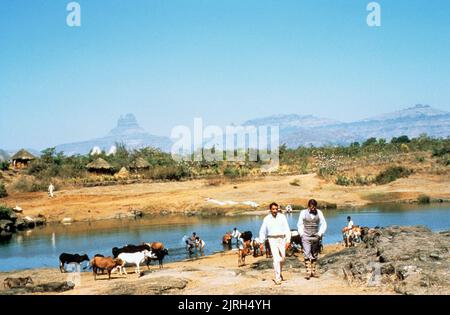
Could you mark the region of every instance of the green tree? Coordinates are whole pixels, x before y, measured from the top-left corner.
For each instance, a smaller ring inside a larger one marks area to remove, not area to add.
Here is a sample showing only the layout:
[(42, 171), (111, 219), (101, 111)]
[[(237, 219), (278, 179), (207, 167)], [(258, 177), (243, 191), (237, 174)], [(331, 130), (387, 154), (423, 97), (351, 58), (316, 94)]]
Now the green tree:
[(377, 139), (374, 137), (372, 137), (368, 139), (363, 143), (363, 146), (368, 146), (373, 145), (377, 143)]
[(4, 183), (0, 182), (0, 198), (7, 197), (8, 195), (7, 191), (5, 187)]
[(404, 135), (402, 136), (401, 136), (397, 138), (398, 137), (393, 137), (391, 140), (391, 144), (399, 144), (406, 143), (404, 144), (411, 142), (411, 141), (408, 136)]

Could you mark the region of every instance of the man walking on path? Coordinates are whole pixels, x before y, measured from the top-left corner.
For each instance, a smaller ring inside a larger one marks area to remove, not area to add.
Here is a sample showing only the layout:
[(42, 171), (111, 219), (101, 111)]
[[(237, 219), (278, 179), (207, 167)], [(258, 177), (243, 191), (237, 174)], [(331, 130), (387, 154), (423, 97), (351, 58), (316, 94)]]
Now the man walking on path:
[(53, 184), (51, 182), (48, 188), (48, 193), (50, 198), (53, 198), (54, 196), (54, 194), (53, 193), (55, 188)]
[(327, 228), (327, 225), (325, 219), (321, 210), (317, 209), (317, 200), (311, 199), (308, 203), (308, 209), (302, 210), (299, 217), (298, 224), (298, 231), (301, 237), (304, 253), (306, 269), (306, 274), (305, 278), (308, 280), (312, 277), (318, 277), (316, 270), (316, 264), (319, 252), (320, 252), (320, 246), (321, 240)]
[(269, 208), (271, 213), (264, 218), (259, 234), (259, 239), (263, 242), (268, 239), (272, 253), (273, 259), (273, 264), (275, 273), (275, 277), (274, 281), (276, 285), (280, 285), (283, 280), (282, 273), (282, 263), (284, 263), (286, 246), (289, 245), (291, 234), (287, 219), (284, 214), (278, 212), (278, 204), (272, 203)]

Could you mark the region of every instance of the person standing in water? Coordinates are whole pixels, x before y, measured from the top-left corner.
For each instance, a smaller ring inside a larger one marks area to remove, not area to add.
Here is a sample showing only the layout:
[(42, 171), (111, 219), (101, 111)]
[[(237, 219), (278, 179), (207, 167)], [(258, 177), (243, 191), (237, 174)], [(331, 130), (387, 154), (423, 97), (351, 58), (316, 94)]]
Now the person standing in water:
[(290, 228), (287, 220), (284, 214), (279, 213), (279, 208), (277, 203), (274, 202), (269, 205), (270, 214), (265, 217), (259, 232), (259, 238), (262, 243), (267, 239), (268, 239), (272, 253), (274, 270), (275, 272), (275, 277), (274, 281), (276, 285), (280, 285), (283, 280), (282, 271), (282, 264), (285, 258), (285, 251), (287, 246), (289, 245), (291, 234)]
[(234, 237), (236, 240), (236, 242), (239, 246), (239, 241), (241, 237), (241, 233), (239, 231), (235, 226), (231, 235), (233, 239)]
[(316, 269), (317, 260), (320, 249), (321, 240), (327, 229), (327, 223), (321, 210), (317, 209), (317, 200), (311, 199), (308, 203), (308, 209), (302, 210), (299, 217), (298, 224), (298, 231), (301, 237), (304, 252), (304, 256), (306, 268), (306, 274), (305, 278), (308, 280), (312, 277), (318, 277)]
[(353, 228), (354, 224), (350, 216), (347, 216), (347, 219), (348, 223), (347, 227), (349, 230)]

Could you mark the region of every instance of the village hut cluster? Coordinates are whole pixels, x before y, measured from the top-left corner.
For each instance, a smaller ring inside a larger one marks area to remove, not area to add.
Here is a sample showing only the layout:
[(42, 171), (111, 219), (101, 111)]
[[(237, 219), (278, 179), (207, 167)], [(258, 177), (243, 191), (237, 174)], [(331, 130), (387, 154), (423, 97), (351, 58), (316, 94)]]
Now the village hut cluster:
[[(86, 165), (86, 170), (92, 175), (97, 176), (108, 175), (113, 176), (119, 179), (124, 179), (130, 176), (130, 174), (138, 174), (145, 171), (149, 170), (151, 166), (149, 162), (142, 157), (138, 157), (130, 163), (127, 167), (122, 167), (118, 172), (104, 159), (99, 157)], [(27, 169), (33, 161), (38, 158), (32, 154), (25, 149), (21, 149), (10, 158), (9, 160), (11, 168), (15, 170)]]
[(91, 174), (100, 176), (103, 175), (113, 175), (117, 178), (121, 179), (123, 178), (127, 178), (131, 173), (138, 174), (142, 172), (150, 169), (150, 163), (144, 159), (140, 157), (136, 158), (135, 160), (131, 162), (128, 168), (123, 167), (116, 173), (114, 173), (114, 168), (105, 160), (99, 157), (90, 163), (86, 167)]

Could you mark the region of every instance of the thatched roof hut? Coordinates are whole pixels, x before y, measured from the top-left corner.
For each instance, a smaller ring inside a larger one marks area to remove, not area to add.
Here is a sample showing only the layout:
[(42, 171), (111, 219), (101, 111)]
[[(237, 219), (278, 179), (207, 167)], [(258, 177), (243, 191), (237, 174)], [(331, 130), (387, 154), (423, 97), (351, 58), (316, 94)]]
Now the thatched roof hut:
[(87, 165), (86, 168), (87, 168), (89, 172), (100, 173), (104, 173), (108, 174), (112, 173), (113, 169), (111, 165), (108, 162), (101, 158), (97, 158), (97, 159)]
[(26, 168), (31, 161), (36, 159), (36, 157), (24, 149), (21, 149), (11, 157), (11, 159), (13, 163), (14, 168)]
[(137, 157), (130, 165), (130, 169), (134, 171), (136, 171), (145, 170), (150, 168), (150, 163), (141, 157)]

